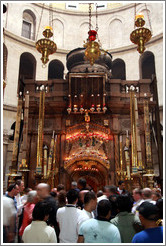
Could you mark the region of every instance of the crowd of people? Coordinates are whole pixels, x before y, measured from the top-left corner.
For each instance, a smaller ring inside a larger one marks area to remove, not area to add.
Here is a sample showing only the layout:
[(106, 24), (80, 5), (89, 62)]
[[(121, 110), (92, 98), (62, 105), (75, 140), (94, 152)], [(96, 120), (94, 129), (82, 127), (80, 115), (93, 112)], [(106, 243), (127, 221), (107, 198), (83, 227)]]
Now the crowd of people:
[(88, 186), (85, 179), (81, 178), (77, 181), (73, 181), (69, 190), (66, 191), (64, 185), (60, 184), (51, 190), (49, 185), (45, 183), (39, 183), (34, 191), (30, 188), (25, 189), (23, 180), (18, 180), (9, 186), (3, 197), (3, 242), (6, 243), (163, 243), (163, 200), (160, 188), (151, 189), (146, 187), (142, 189), (136, 187), (131, 193), (126, 190), (124, 181), (119, 181), (118, 186), (110, 185), (104, 187), (96, 193)]

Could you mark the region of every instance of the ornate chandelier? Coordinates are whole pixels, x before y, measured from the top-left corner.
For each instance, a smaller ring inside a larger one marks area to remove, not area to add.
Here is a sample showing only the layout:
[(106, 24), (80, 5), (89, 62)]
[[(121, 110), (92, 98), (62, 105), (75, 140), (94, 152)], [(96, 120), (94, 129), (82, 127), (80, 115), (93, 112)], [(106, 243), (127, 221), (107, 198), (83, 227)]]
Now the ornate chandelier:
[(51, 22), (54, 22), (51, 19), (51, 10), (49, 7), (49, 26), (46, 26), (44, 31), (43, 32), (43, 36), (46, 38), (41, 39), (36, 42), (36, 48), (42, 55), (41, 59), (44, 66), (45, 66), (45, 65), (49, 60), (48, 56), (56, 52), (57, 48), (57, 45), (53, 42), (55, 41), (50, 40), (50, 39), (53, 35), (51, 24)]
[[(152, 35), (151, 31), (147, 28), (144, 27), (145, 23), (144, 16), (145, 15), (141, 14), (136, 15), (136, 4), (135, 7), (135, 19), (134, 28), (137, 27), (130, 35), (130, 38), (131, 42), (132, 42), (138, 46), (137, 49), (137, 50), (141, 55), (144, 52), (145, 48), (145, 43), (146, 43), (151, 39)], [(150, 20), (149, 23), (150, 25)], [(146, 8), (147, 10), (147, 7)], [(148, 11), (147, 12), (148, 14)], [(149, 19), (149, 16), (148, 17)]]
[(96, 30), (91, 30), (91, 11), (92, 7), (91, 6), (91, 2), (89, 5), (89, 30), (88, 34), (89, 36), (87, 40), (87, 43), (84, 44), (85, 49), (86, 47), (85, 54), (85, 59), (90, 61), (90, 64), (93, 65), (95, 61), (96, 60), (97, 60), (101, 53), (100, 48), (100, 44), (94, 40), (96, 40), (96, 38), (98, 29), (97, 24), (97, 4), (96, 7)]

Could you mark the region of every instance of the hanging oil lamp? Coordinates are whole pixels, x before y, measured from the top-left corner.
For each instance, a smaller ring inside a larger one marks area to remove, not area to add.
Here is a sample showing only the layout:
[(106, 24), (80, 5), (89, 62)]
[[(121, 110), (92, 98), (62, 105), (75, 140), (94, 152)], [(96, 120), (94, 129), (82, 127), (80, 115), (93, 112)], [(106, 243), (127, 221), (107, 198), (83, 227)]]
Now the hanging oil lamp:
[(89, 34), (88, 41), (84, 46), (86, 48), (85, 53), (85, 59), (90, 61), (90, 64), (93, 65), (95, 61), (96, 60), (98, 59), (101, 53), (100, 51), (98, 42), (95, 41), (96, 39), (97, 32), (95, 30), (91, 30), (87, 33)]
[[(137, 50), (141, 55), (144, 52), (145, 48), (145, 43), (146, 43), (151, 39), (152, 35), (151, 31), (147, 28), (144, 27), (145, 24), (144, 15), (140, 13), (141, 14), (136, 15), (136, 4), (135, 7), (135, 23), (134, 27), (136, 26), (137, 28), (130, 34), (130, 38), (131, 42), (132, 42), (137, 45)], [(150, 25), (150, 21), (149, 19), (149, 23)], [(148, 9), (147, 12), (148, 14)], [(147, 7), (146, 8), (147, 10)]]
[(85, 54), (85, 60), (89, 60), (92, 67), (93, 63), (94, 65), (95, 60), (97, 60), (101, 54), (100, 47), (99, 43), (95, 41), (96, 39), (98, 27), (97, 24), (97, 5), (96, 8), (96, 30), (91, 30), (91, 4), (89, 4), (89, 29), (87, 43), (84, 44), (85, 49), (86, 47)]
[(51, 40), (50, 39), (53, 35), (52, 30), (51, 32), (52, 28), (49, 26), (47, 26), (43, 32), (43, 36), (46, 38), (41, 39), (36, 42), (36, 48), (42, 55), (41, 59), (44, 66), (49, 60), (48, 57), (52, 54), (56, 52), (57, 48), (56, 44)]

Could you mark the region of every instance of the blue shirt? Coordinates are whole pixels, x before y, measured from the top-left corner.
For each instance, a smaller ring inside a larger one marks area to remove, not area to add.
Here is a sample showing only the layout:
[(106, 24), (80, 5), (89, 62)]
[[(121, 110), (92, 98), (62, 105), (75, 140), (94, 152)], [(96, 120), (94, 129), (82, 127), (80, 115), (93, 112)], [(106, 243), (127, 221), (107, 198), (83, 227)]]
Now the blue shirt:
[(121, 239), (119, 231), (117, 227), (109, 222), (95, 219), (89, 219), (81, 224), (79, 231), (79, 235), (84, 237), (84, 243), (121, 243)]
[(132, 243), (163, 243), (163, 227), (161, 226), (158, 227), (146, 229), (134, 235), (133, 240), (132, 238)]

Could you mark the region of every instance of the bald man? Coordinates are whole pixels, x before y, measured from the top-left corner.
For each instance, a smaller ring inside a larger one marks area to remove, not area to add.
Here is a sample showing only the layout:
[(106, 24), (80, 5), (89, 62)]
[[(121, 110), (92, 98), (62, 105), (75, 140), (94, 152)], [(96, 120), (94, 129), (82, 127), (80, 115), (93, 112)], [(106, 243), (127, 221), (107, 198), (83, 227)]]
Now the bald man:
[(40, 201), (45, 201), (49, 204), (48, 205), (51, 209), (49, 215), (49, 217), (47, 221), (47, 224), (54, 227), (57, 237), (57, 240), (59, 235), (59, 230), (58, 225), (56, 219), (57, 207), (55, 199), (50, 195), (50, 186), (48, 184), (44, 183), (39, 183), (37, 186), (36, 191), (37, 189), (37, 194)]

